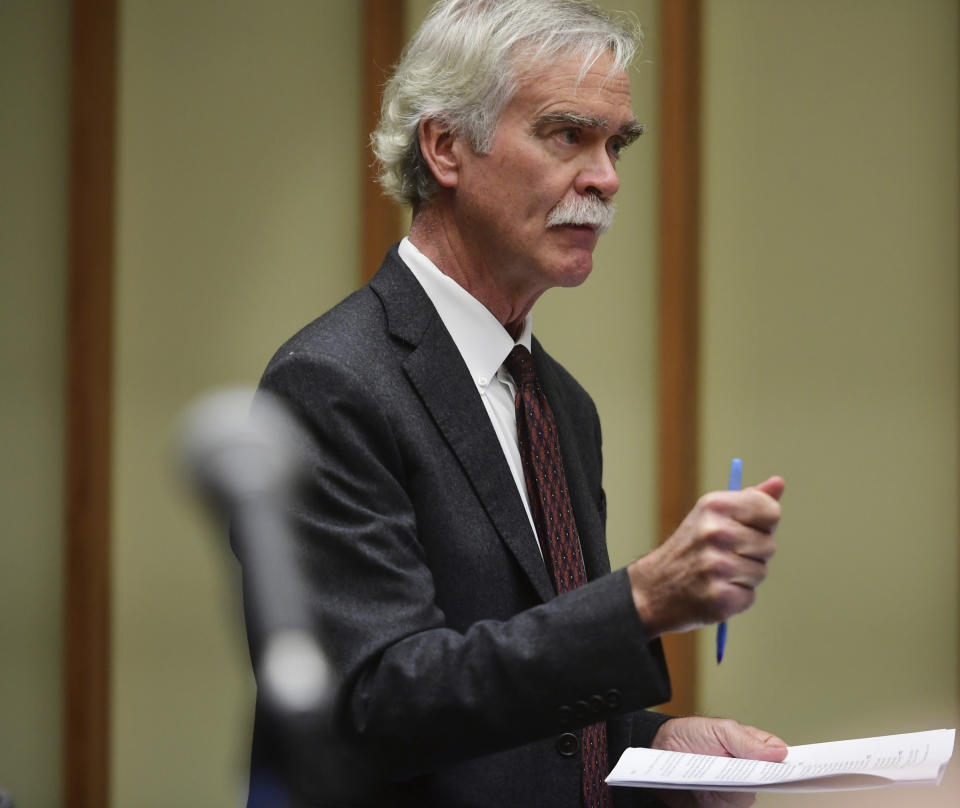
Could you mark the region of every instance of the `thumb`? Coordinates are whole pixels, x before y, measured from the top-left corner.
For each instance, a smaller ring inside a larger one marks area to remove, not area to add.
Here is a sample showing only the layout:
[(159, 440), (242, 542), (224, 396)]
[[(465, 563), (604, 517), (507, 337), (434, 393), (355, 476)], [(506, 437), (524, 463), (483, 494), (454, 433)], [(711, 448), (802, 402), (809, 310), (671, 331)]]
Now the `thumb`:
[(785, 491), (785, 482), (780, 476), (774, 476), (753, 487), (779, 501)]
[(751, 726), (743, 725), (736, 722), (729, 722), (717, 727), (719, 739), (728, 752), (733, 757), (775, 762), (782, 762), (787, 754), (787, 748), (785, 742), (775, 735)]

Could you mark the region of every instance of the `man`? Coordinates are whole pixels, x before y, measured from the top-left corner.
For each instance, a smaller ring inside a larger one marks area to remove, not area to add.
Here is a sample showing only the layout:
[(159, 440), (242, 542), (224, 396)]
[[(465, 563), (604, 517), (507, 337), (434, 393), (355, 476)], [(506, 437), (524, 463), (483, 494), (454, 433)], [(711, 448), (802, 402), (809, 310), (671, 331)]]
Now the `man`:
[[(578, 285), (589, 275), (597, 237), (610, 225), (620, 154), (638, 135), (626, 72), (639, 36), (577, 0), (450, 0), (437, 5), (416, 35), (386, 89), (381, 122), (374, 137), (386, 192), (414, 207), (410, 236), (390, 252), (372, 282), (292, 338), (272, 359), (261, 385), (286, 399), (306, 427), (311, 474), (305, 501), (296, 510), (299, 562), (312, 588), (312, 605), (341, 684), (333, 709), (333, 742), (314, 752), (364, 787), (350, 799), (377, 805), (493, 806), (629, 804), (635, 793), (605, 787), (601, 780), (629, 745), (778, 760), (786, 753), (779, 738), (732, 721), (668, 717), (643, 711), (670, 698), (659, 635), (720, 621), (749, 607), (772, 554), (783, 481), (775, 477), (742, 492), (717, 492), (703, 497), (667, 543), (612, 574), (605, 545), (599, 422), (591, 398), (531, 335), (531, 308), (545, 289)], [(351, 789), (326, 777), (313, 796), (320, 805)], [(254, 773), (271, 751), (260, 726), (254, 743)]]

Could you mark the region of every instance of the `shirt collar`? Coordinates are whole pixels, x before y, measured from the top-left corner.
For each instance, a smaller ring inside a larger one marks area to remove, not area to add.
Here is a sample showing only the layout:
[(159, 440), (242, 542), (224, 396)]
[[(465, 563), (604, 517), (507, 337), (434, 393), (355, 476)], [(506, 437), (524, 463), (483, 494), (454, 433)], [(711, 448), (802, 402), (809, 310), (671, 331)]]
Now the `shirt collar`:
[(488, 309), (455, 281), (443, 273), (405, 237), (399, 245), (399, 255), (417, 279), (430, 299), (457, 347), (474, 381), (480, 389), (486, 388), (516, 343), (531, 349), (532, 320), (530, 313), (525, 316), (519, 338), (515, 341)]

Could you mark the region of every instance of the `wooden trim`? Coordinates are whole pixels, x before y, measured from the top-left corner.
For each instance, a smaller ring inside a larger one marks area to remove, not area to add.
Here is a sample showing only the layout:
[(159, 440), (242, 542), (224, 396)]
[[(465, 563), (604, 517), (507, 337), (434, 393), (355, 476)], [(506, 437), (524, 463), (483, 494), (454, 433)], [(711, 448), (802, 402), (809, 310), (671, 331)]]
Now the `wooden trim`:
[(71, 170), (67, 345), (67, 425), (65, 531), (64, 746), (63, 804), (69, 808), (103, 808), (109, 805), (110, 623), (111, 359), (112, 354), (115, 125), (117, 13), (115, 0), (72, 0)]
[[(659, 533), (661, 541), (669, 536), (696, 501), (698, 488), (698, 406), (700, 107), (700, 52), (701, 8), (699, 0), (660, 0), (662, 60), (660, 86), (660, 202), (659, 375)], [(694, 714), (696, 707), (696, 636), (692, 633), (666, 635), (664, 641), (673, 683), (673, 700), (663, 709), (676, 714)]]
[[(379, 118), (382, 90), (390, 68), (399, 60), (404, 40), (405, 0), (364, 0), (363, 17), (363, 75), (362, 79), (363, 107), (363, 136), (367, 141)], [(363, 177), (361, 242), (361, 282), (366, 282), (378, 270), (388, 247), (402, 237), (402, 217), (400, 207), (383, 195), (377, 181), (372, 150), (367, 142), (364, 152), (365, 163)]]

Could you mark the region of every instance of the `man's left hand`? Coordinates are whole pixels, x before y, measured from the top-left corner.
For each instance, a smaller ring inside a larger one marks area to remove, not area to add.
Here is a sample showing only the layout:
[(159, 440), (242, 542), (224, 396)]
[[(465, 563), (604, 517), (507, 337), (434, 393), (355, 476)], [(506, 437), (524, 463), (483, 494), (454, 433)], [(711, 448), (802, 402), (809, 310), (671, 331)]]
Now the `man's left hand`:
[(651, 748), (679, 752), (780, 762), (786, 757), (787, 750), (785, 742), (771, 733), (727, 719), (720, 719), (700, 717), (681, 717), (671, 719), (662, 724), (654, 737)]

